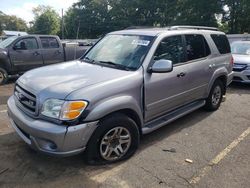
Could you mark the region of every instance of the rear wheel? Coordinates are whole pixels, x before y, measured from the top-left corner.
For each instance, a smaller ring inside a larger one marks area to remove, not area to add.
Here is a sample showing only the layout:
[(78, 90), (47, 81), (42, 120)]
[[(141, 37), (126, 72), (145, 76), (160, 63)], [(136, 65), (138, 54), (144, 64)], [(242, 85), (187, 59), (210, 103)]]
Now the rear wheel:
[(223, 84), (220, 80), (216, 80), (218, 81), (215, 81), (214, 85), (213, 85), (208, 98), (206, 100), (205, 109), (209, 111), (214, 111), (218, 109), (219, 108), (222, 101), (224, 90)]
[(101, 121), (98, 127), (92, 136), (87, 146), (86, 155), (88, 163), (93, 164), (100, 164), (111, 163), (127, 159), (133, 155), (138, 147), (139, 143), (139, 132), (136, 123), (130, 118), (125, 115), (121, 114), (115, 114), (108, 117)]
[(6, 83), (8, 79), (8, 73), (2, 68), (0, 68), (0, 85), (2, 85)]

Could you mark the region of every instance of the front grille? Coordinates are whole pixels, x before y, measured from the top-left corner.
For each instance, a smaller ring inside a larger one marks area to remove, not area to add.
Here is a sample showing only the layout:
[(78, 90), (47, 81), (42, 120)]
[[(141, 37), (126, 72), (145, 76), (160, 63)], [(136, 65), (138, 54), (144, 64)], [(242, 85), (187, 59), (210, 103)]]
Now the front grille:
[(21, 87), (20, 85), (16, 84), (14, 94), (15, 92), (15, 95), (17, 99), (23, 108), (25, 108), (25, 110), (27, 110), (34, 115), (36, 111), (36, 96), (30, 92)]
[(246, 69), (247, 67), (247, 65), (245, 64), (234, 63), (233, 70), (233, 71), (238, 72), (240, 72)]

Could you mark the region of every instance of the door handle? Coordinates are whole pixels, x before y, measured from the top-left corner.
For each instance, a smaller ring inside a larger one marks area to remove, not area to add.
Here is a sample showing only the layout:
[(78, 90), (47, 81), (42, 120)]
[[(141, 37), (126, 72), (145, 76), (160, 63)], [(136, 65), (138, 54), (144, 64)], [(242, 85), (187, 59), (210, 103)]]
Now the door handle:
[(33, 55), (36, 56), (40, 55), (40, 53), (36, 52), (34, 52)]
[(183, 77), (187, 74), (184, 72), (182, 72), (178, 74), (177, 75), (178, 78)]
[(59, 51), (56, 51), (55, 54), (61, 54), (63, 52)]
[(216, 64), (210, 64), (209, 67), (210, 69), (216, 66), (214, 65)]

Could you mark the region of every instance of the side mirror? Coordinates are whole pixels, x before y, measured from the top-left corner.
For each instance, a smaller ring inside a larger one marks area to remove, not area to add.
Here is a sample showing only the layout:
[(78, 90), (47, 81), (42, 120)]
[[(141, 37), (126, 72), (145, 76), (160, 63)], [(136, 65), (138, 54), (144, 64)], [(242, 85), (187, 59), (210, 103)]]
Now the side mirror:
[(162, 73), (171, 72), (173, 69), (173, 64), (171, 60), (168, 60), (163, 59), (155, 61), (153, 65), (149, 68), (149, 72), (152, 73)]

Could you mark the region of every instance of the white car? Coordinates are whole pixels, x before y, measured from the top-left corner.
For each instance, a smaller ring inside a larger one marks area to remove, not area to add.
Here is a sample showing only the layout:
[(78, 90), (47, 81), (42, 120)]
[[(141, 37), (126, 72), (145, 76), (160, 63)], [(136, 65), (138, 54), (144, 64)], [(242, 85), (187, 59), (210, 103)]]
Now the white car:
[(231, 45), (232, 54), (234, 59), (234, 65), (233, 69), (234, 73), (233, 81), (237, 82), (250, 83), (250, 41), (235, 41), (237, 42), (233, 42)]

